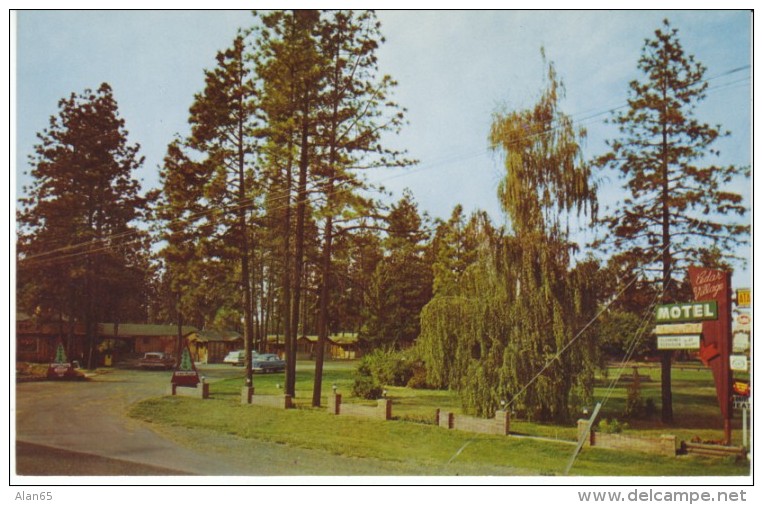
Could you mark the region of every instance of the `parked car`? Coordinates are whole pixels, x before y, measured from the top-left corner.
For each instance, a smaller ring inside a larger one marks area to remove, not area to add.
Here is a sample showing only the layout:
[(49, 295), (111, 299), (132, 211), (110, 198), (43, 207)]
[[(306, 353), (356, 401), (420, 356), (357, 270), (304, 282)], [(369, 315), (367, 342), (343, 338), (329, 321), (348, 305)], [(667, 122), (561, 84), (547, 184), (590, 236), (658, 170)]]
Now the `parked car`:
[(161, 352), (146, 352), (143, 357), (139, 359), (138, 365), (140, 368), (153, 369), (163, 369), (168, 370), (174, 368), (175, 364), (175, 360), (172, 355)]
[(256, 372), (273, 373), (285, 371), (286, 366), (286, 362), (274, 354), (259, 354), (252, 357), (252, 370)]
[(245, 362), (245, 350), (237, 350), (228, 353), (223, 360), (223, 363), (230, 364), (234, 366), (243, 366)]

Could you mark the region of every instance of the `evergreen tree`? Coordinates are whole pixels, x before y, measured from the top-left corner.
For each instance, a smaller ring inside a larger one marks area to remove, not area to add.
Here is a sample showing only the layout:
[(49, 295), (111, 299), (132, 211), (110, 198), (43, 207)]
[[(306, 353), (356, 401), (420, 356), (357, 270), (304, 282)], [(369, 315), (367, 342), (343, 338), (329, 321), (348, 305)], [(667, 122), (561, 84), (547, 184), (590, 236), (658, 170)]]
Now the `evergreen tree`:
[(434, 262), (433, 269), (433, 291), (435, 295), (448, 295), (457, 292), (460, 279), (467, 268), (477, 260), (478, 250), (485, 235), (492, 235), (492, 225), (489, 218), (485, 212), (475, 212), (466, 223), (460, 203), (454, 209), (449, 220), (438, 225), (432, 242)]
[(198, 225), (202, 231), (202, 245), (205, 257), (215, 257), (224, 263), (235, 263), (235, 274), (241, 294), (240, 308), (244, 321), (244, 340), (246, 355), (246, 387), (252, 385), (251, 355), (254, 339), (254, 302), (251, 270), (252, 252), (252, 218), (255, 202), (259, 199), (258, 174), (258, 153), (254, 143), (258, 125), (258, 93), (254, 62), (250, 58), (251, 52), (247, 50), (247, 35), (241, 32), (235, 38), (231, 47), (216, 54), (216, 68), (205, 72), (205, 90), (196, 96), (190, 111), (191, 135), (187, 143), (201, 158), (197, 166), (202, 170), (198, 179), (202, 184), (200, 195), (190, 193), (191, 198), (202, 197), (211, 211), (204, 214)]
[(424, 226), (416, 204), (410, 192), (406, 191), (403, 196), (391, 209), (387, 218), (387, 235), (383, 244), (386, 254), (378, 264), (371, 281), (366, 302), (365, 324), (360, 335), (367, 347), (389, 346), (398, 348), (411, 346), (420, 333), (420, 324), (419, 317), (421, 310), (431, 298), (432, 290), (432, 265), (426, 254), (426, 244), (428, 233)]
[[(139, 222), (146, 219), (150, 195), (141, 195), (139, 182), (133, 178), (133, 172), (141, 166), (143, 158), (138, 155), (139, 146), (128, 144), (126, 131), (110, 86), (104, 82), (96, 91), (87, 90), (59, 101), (59, 115), (51, 117), (49, 127), (38, 135), (40, 141), (30, 159), (33, 185), (23, 190), (28, 195), (20, 199), (18, 248), (19, 264), (18, 288), (20, 305), (30, 311), (52, 314), (84, 322), (87, 345), (85, 361), (90, 369), (96, 365), (97, 323), (109, 318), (118, 322), (127, 305), (145, 309), (148, 263), (148, 236), (137, 228)], [(146, 318), (146, 313), (131, 316)], [(137, 301), (128, 304), (130, 297)]]
[(399, 153), (384, 147), (381, 142), (382, 133), (398, 131), (403, 119), (403, 111), (388, 97), (394, 84), (390, 76), (378, 76), (376, 51), (382, 38), (379, 23), (372, 12), (365, 11), (361, 13), (337, 11), (326, 14), (320, 26), (319, 48), (325, 63), (324, 85), (319, 98), (322, 104), (318, 115), (316, 140), (318, 148), (314, 177), (319, 186), (318, 216), (323, 222), (318, 328), (319, 341), (317, 346), (313, 402), (313, 406), (320, 406), (324, 354), (329, 332), (329, 304), (332, 297), (333, 275), (332, 269), (333, 243), (336, 228), (347, 232), (347, 226), (361, 226), (373, 211), (373, 203), (359, 194), (365, 188), (357, 173), (359, 167), (403, 166), (409, 162), (399, 159)]
[(373, 275), (383, 256), (381, 241), (377, 231), (365, 227), (353, 233), (342, 233), (335, 236), (335, 240), (332, 248), (333, 252), (332, 266), (333, 276), (333, 285), (328, 325), (332, 331), (341, 331), (355, 333), (359, 333), (364, 323), (365, 303)]
[[(729, 191), (726, 185), (739, 176), (749, 176), (749, 171), (735, 166), (717, 166), (711, 159), (719, 154), (712, 144), (726, 134), (719, 127), (700, 122), (694, 115), (697, 105), (704, 99), (708, 84), (705, 78), (706, 67), (685, 52), (674, 29), (666, 19), (661, 29), (655, 31), (654, 38), (646, 40), (637, 66), (644, 76), (630, 83), (628, 109), (615, 115), (614, 120), (622, 136), (610, 143), (611, 151), (598, 161), (601, 166), (619, 170), (629, 196), (603, 220), (612, 234), (606, 239), (616, 251), (628, 251), (625, 255), (630, 261), (645, 268), (658, 267), (663, 302), (677, 301), (676, 273), (690, 264), (707, 259), (707, 248), (722, 252), (720, 259), (733, 258), (738, 245), (749, 242), (749, 226), (721, 217), (730, 214), (744, 217), (746, 209), (739, 194)], [(662, 420), (669, 423), (673, 420), (670, 365), (672, 353), (665, 351), (662, 357)]]
[(62, 344), (58, 344), (57, 348), (56, 349), (56, 354), (53, 362), (59, 364), (66, 363), (68, 362), (64, 348)]
[(282, 318), (284, 322), (286, 361), (285, 393), (293, 396), (295, 392), (296, 368), (296, 341), (302, 306), (303, 280), (305, 273), (305, 231), (308, 218), (308, 184), (309, 170), (315, 154), (316, 115), (320, 106), (319, 95), (323, 81), (325, 63), (322, 59), (317, 43), (320, 13), (314, 10), (292, 11), (275, 11), (262, 16), (262, 24), (257, 71), (263, 86), (261, 106), (266, 124), (264, 135), (266, 139), (265, 152), (269, 166), (270, 184), (274, 194), (268, 196), (278, 201), (277, 208), (282, 210), (281, 227), (284, 264), (282, 279)]

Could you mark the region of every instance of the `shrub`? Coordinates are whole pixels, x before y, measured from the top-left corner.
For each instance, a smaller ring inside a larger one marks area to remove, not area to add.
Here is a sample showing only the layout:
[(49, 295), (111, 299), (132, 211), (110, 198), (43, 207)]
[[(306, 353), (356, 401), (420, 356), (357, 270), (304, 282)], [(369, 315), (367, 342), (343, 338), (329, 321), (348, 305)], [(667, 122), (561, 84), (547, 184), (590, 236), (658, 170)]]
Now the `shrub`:
[(377, 399), (382, 396), (383, 388), (377, 383), (374, 380), (371, 376), (356, 376), (355, 380), (352, 387), (352, 395), (358, 397), (366, 399)]
[(598, 429), (601, 433), (621, 433), (630, 426), (626, 423), (620, 423), (616, 418), (611, 420), (607, 419), (603, 419), (599, 424)]
[(385, 349), (377, 349), (362, 358), (356, 370), (352, 392), (354, 396), (370, 399), (375, 399), (381, 397), (384, 386), (407, 386), (414, 375), (414, 362), (408, 352)]
[(412, 375), (407, 384), (407, 387), (414, 389), (434, 389), (432, 385), (427, 382), (426, 373), (426, 368), (422, 361), (414, 363), (412, 368), (413, 370)]
[(650, 419), (654, 416), (657, 411), (657, 409), (654, 400), (650, 398), (646, 400), (646, 401), (644, 409), (645, 416)]
[(379, 385), (406, 386), (413, 375), (413, 362), (405, 351), (399, 351), (378, 349), (363, 357), (358, 367), (357, 371), (360, 376), (371, 376)]

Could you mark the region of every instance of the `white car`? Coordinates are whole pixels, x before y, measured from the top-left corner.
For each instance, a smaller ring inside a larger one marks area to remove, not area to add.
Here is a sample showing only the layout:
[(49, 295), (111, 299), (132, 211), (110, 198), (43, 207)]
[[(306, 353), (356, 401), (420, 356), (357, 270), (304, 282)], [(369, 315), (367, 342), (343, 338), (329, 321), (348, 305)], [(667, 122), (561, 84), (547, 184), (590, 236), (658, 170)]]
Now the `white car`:
[(245, 362), (245, 350), (237, 350), (231, 352), (227, 354), (222, 363), (230, 364), (234, 366), (243, 366)]

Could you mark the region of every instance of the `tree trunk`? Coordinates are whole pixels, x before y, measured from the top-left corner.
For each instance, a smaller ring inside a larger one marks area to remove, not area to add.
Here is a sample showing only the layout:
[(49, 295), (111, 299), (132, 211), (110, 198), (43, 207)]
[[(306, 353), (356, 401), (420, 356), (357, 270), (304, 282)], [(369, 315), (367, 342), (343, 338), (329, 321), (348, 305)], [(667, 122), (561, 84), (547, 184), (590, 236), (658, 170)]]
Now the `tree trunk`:
[(291, 320), (291, 331), (286, 337), (288, 347), (292, 350), (287, 357), (287, 384), (286, 393), (294, 397), (295, 393), (296, 363), (296, 337), (298, 330), (302, 284), (302, 275), (304, 267), (304, 236), (307, 190), (307, 175), (309, 160), (308, 146), (309, 123), (308, 114), (310, 102), (307, 92), (305, 92), (303, 107), (299, 171), (297, 197), (295, 239), (294, 274), (294, 284)]
[(241, 245), (241, 254), (240, 258), (241, 268), (241, 284), (243, 292), (244, 330), (245, 370), (245, 387), (252, 387), (253, 383), (252, 370), (252, 350), (254, 333), (252, 307), (252, 288), (250, 272), (250, 254), (246, 207), (244, 204), (249, 196), (246, 190), (245, 165), (243, 140), (244, 136), (241, 119), (238, 124), (238, 172), (239, 186), (237, 207), (238, 211), (238, 217), (239, 237)]
[(319, 301), (320, 305), (318, 323), (318, 338), (315, 363), (314, 385), (312, 406), (317, 407), (321, 406), (322, 380), (322, 375), (325, 350), (328, 332), (328, 305), (330, 277), (332, 239), (332, 217), (330, 214), (326, 220), (324, 232), (324, 246), (321, 270), (321, 285)]
[(183, 320), (182, 316), (178, 313), (177, 333), (176, 352), (175, 363), (176, 367), (180, 365), (183, 349), (183, 334), (182, 330), (183, 324)]
[(93, 277), (95, 277), (95, 263), (88, 252), (86, 261), (85, 284), (85, 307), (84, 328), (87, 345), (87, 368), (92, 371), (97, 366), (95, 361), (97, 357), (95, 348), (96, 340), (94, 329), (94, 308)]
[[(672, 260), (670, 249), (670, 224), (669, 201), (670, 194), (669, 181), (668, 158), (667, 126), (663, 119), (662, 132), (662, 192), (661, 196), (662, 204), (662, 243), (663, 247), (662, 254), (663, 271), (662, 275), (663, 303), (668, 300), (672, 278), (671, 274)], [(662, 405), (661, 414), (662, 423), (673, 423), (671, 372), (672, 351), (661, 351), (661, 401)], [(663, 101), (667, 103), (666, 89), (663, 88)]]
[(286, 201), (284, 207), (284, 250), (283, 254), (284, 262), (282, 290), (283, 305), (280, 317), (278, 322), (283, 322), (283, 332), (285, 339), (285, 350), (287, 365), (284, 388), (286, 392), (294, 390), (293, 381), (295, 377), (289, 373), (290, 369), (289, 363), (294, 351), (291, 347), (291, 342), (290, 338), (291, 330), (290, 314), (292, 299), (291, 280), (291, 189), (292, 171), (291, 160), (287, 162), (286, 177), (284, 186), (286, 193)]

